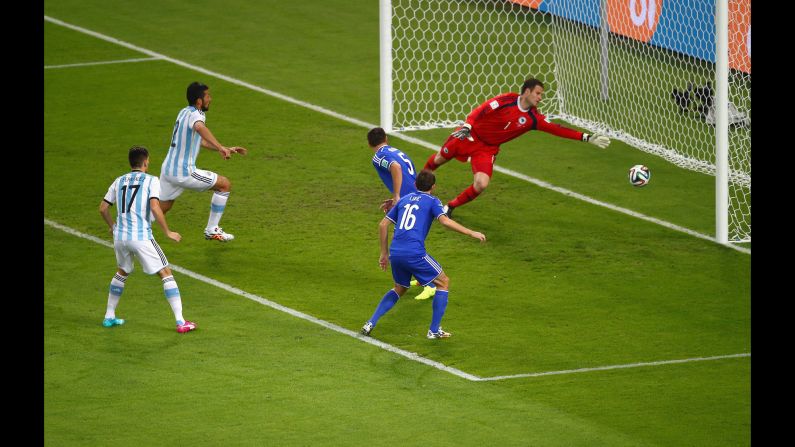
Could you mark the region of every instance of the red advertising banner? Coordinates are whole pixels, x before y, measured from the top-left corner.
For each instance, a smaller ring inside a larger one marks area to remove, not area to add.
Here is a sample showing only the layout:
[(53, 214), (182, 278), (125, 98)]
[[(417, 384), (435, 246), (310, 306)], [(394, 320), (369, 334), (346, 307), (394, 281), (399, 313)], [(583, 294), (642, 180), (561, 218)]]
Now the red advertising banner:
[(656, 30), (663, 8), (663, 0), (607, 0), (608, 22), (610, 31), (614, 33), (647, 43), (650, 41)]
[(508, 0), (510, 1), (517, 4), (531, 8), (536, 9), (538, 9), (540, 4), (545, 0)]
[(729, 49), (729, 63), (730, 67), (747, 73), (751, 73), (751, 0), (729, 0), (729, 19), (728, 41)]

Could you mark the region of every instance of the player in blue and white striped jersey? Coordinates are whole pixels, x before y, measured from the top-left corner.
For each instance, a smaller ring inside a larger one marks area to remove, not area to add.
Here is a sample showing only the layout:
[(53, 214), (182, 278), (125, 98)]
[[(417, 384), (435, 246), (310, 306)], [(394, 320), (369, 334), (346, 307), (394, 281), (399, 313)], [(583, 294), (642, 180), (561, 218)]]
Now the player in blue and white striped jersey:
[(229, 179), (214, 172), (196, 168), (196, 161), (201, 147), (217, 151), (225, 159), (229, 159), (233, 152), (244, 156), (248, 150), (242, 147), (226, 147), (220, 144), (206, 125), (206, 114), (212, 99), (207, 85), (194, 81), (187, 88), (187, 97), (188, 105), (179, 112), (173, 131), (169, 149), (161, 167), (160, 179), (162, 186), (162, 211), (167, 214), (177, 197), (186, 189), (197, 191), (215, 190), (211, 200), (210, 214), (204, 234), (207, 240), (228, 241), (234, 239), (233, 235), (223, 231), (219, 226), (231, 188)]
[[(161, 192), (159, 179), (147, 173), (149, 165), (149, 154), (147, 149), (139, 146), (133, 146), (129, 151), (128, 158), (132, 171), (119, 177), (112, 183), (100, 204), (99, 211), (114, 238), (114, 247), (118, 269), (111, 282), (103, 326), (108, 327), (124, 324), (125, 320), (116, 317), (115, 312), (128, 276), (134, 269), (133, 259), (137, 258), (146, 274), (158, 273), (161, 278), (166, 298), (172, 308), (176, 321), (177, 332), (182, 333), (188, 332), (196, 328), (196, 324), (183, 319), (180, 292), (171, 272), (167, 258), (153, 237), (150, 220), (155, 220), (167, 236), (178, 243), (182, 239), (180, 234), (169, 230), (165, 217), (160, 207), (159, 198)], [(117, 205), (116, 222), (112, 219), (109, 209), (113, 204)]]
[[(449, 279), (437, 261), (426, 252), (425, 240), (433, 220), (437, 218), (443, 226), (484, 242), (486, 238), (482, 233), (470, 230), (454, 221), (445, 214), (440, 200), (431, 194), (435, 188), (435, 177), (432, 171), (424, 170), (417, 177), (416, 184), (417, 192), (403, 196), (379, 223), (379, 234), (381, 249), (379, 264), (384, 271), (391, 260), (394, 285), (383, 297), (372, 316), (361, 329), (362, 334), (369, 335), (381, 317), (394, 306), (400, 297), (407, 291), (411, 277), (414, 276), (422, 285), (435, 284), (437, 289), (433, 299), (433, 311), (431, 324), (427, 333), (429, 339), (450, 337), (450, 333), (441, 329), (441, 320), (445, 312), (449, 295)], [(388, 228), (389, 224), (396, 224), (391, 247), (388, 246)]]
[[(412, 192), (418, 192), (415, 185), (416, 175), (414, 164), (408, 156), (398, 149), (389, 145), (386, 133), (383, 128), (377, 127), (370, 130), (367, 135), (368, 144), (374, 152), (372, 164), (387, 189), (392, 193), (393, 197), (382, 202), (381, 209), (386, 213), (399, 201), (400, 197)], [(428, 284), (414, 299), (423, 300), (432, 297), (436, 290), (434, 286)], [(418, 285), (418, 281), (413, 280), (410, 285)], [(394, 185), (400, 185), (397, 189)]]

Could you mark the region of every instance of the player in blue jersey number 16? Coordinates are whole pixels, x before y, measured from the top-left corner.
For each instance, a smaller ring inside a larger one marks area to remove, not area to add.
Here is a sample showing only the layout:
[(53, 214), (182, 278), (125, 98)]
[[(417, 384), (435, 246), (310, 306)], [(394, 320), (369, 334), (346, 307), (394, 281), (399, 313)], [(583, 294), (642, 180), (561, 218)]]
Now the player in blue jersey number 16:
[[(386, 133), (383, 128), (377, 127), (370, 130), (367, 135), (368, 144), (373, 151), (372, 164), (384, 185), (392, 193), (392, 197), (382, 202), (381, 209), (386, 213), (397, 203), (402, 196), (412, 192), (418, 192), (415, 185), (416, 177), (416, 172), (414, 164), (408, 156), (398, 149), (389, 145)], [(424, 300), (433, 296), (437, 290), (431, 285), (424, 287), (422, 292), (415, 296), (415, 300)], [(412, 280), (410, 286), (419, 285), (418, 281)]]
[[(427, 170), (419, 173), (416, 182), (416, 191), (403, 196), (379, 223), (379, 234), (381, 250), (379, 261), (380, 269), (385, 270), (390, 261), (394, 285), (383, 297), (372, 316), (361, 329), (362, 334), (369, 335), (381, 317), (395, 305), (398, 300), (409, 288), (411, 277), (414, 276), (422, 285), (435, 284), (436, 288), (432, 306), (433, 310), (431, 323), (426, 337), (430, 339), (451, 337), (450, 333), (442, 330), (441, 321), (447, 305), (449, 293), (449, 279), (438, 262), (428, 254), (425, 248), (425, 240), (433, 220), (437, 218), (441, 225), (484, 242), (486, 238), (484, 234), (469, 229), (454, 221), (445, 215), (441, 201), (431, 194), (435, 187), (435, 175)], [(392, 223), (395, 227), (391, 247), (388, 243), (388, 227)]]

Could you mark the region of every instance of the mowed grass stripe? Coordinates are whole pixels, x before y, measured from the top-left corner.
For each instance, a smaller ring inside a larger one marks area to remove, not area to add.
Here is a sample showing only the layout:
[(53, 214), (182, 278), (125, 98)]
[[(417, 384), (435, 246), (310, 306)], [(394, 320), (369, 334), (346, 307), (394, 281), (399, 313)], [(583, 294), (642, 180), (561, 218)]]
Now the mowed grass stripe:
[[(45, 437), (48, 445), (157, 445), (178, 429), (180, 442), (204, 445), (357, 445), (379, 439), (393, 445), (750, 445), (750, 358), (479, 383), (459, 378), (385, 351), (350, 342), (348, 338), (176, 272), (188, 314), (201, 328), (191, 336), (176, 334), (159, 282), (141, 273), (132, 275), (120, 310), (130, 325), (110, 331), (100, 325), (114, 262), (112, 251), (45, 225), (46, 260)], [(376, 220), (383, 190), (373, 172), (362, 128), (170, 63), (105, 65), (72, 70), (44, 70), (47, 91), (67, 93), (46, 97), (46, 217), (103, 240), (110, 240), (95, 208), (110, 181), (127, 168), (124, 152), (133, 142), (151, 148), (156, 174), (186, 82), (207, 77), (217, 95), (210, 128), (224, 141), (249, 147), (251, 157), (225, 162), (205, 151), (202, 166), (229, 176), (237, 188), (224, 222), (239, 239), (228, 245), (203, 241), (209, 197), (186, 193), (168, 220), (185, 237), (180, 244), (162, 244), (170, 260), (182, 266), (346, 328), (357, 331), (389, 284), (389, 274), (377, 268)], [(489, 244), (472, 244), (435, 226), (428, 246), (454, 279), (455, 295), (446, 317), (454, 338), (440, 344), (423, 339), (431, 303), (407, 300), (383, 321), (376, 339), (483, 377), (750, 351), (750, 256), (503, 176), (488, 196), (462, 211), (461, 222), (490, 236)], [(181, 4), (170, 0), (133, 6), (71, 1), (48, 5), (48, 15), (134, 42), (353, 116), (376, 120), (377, 98), (373, 98), (375, 25), (361, 26), (378, 12), (365, 0), (329, 5), (313, 0), (310, 5), (269, 1), (255, 7), (244, 1), (196, 9), (196, 20), (216, 25), (203, 31), (206, 45), (193, 51), (188, 24), (171, 17)], [(710, 235), (709, 178), (673, 167), (652, 165), (658, 182), (639, 190), (627, 186), (623, 167), (647, 161), (622, 143), (602, 153), (538, 133), (505, 148), (502, 164), (554, 184)], [(47, 65), (142, 57), (140, 53), (46, 22)], [(467, 164), (440, 171), (440, 195), (447, 198), (472, 180)], [(318, 96), (296, 86), (314, 86), (317, 66), (334, 86)], [(427, 157), (426, 149), (403, 141), (401, 148), (416, 162)], [(127, 85), (137, 107), (117, 103), (117, 85)], [(442, 142), (449, 132), (443, 129), (411, 136)], [(339, 99), (348, 82), (357, 86), (344, 105)], [(327, 53), (333, 41), (338, 64), (318, 56)], [(63, 172), (84, 172), (91, 171), (63, 183)]]
[[(390, 352), (400, 355), (409, 359), (471, 381), (494, 381), (521, 378), (527, 378), (578, 373), (642, 367), (655, 366), (728, 359), (735, 358), (750, 357), (751, 353), (744, 353), (684, 359), (657, 361), (564, 370), (507, 375), (490, 377), (480, 377), (423, 357), (415, 353), (404, 350), (358, 333), (275, 302), (176, 265), (170, 264), (173, 270), (200, 281), (288, 314), (373, 345)], [(109, 248), (114, 248), (112, 243), (76, 230), (48, 219), (44, 219), (45, 224), (75, 236), (100, 244)]]
[[(251, 293), (242, 290), (174, 264), (170, 264), (171, 269), (205, 283), (211, 285), (288, 314), (365, 342), (415, 361), (472, 381), (479, 381), (481, 378), (423, 357), (415, 353), (407, 351), (369, 337), (364, 336), (358, 333), (312, 316)], [(75, 236), (112, 248), (112, 243), (84, 233), (50, 220), (44, 219), (45, 224)]]
[[(595, 230), (595, 236), (583, 235), (581, 243), (571, 245), (565, 242), (573, 236), (578, 240), (581, 229), (591, 229), (573, 216), (578, 212), (559, 217), (550, 215), (550, 219), (569, 223), (576, 232), (568, 231), (543, 235), (546, 222), (542, 225), (531, 218), (535, 210), (517, 207), (534, 203), (552, 211), (555, 203), (537, 202), (534, 197), (527, 201), (523, 196), (513, 197), (502, 194), (494, 197), (517, 205), (513, 214), (517, 219), (499, 217), (501, 234), (496, 232), (497, 225), (489, 222), (489, 216), (501, 216), (493, 207), (479, 217), (479, 225), (485, 225), (486, 233), (492, 232), (494, 244), (479, 246), (467, 256), (465, 249), (470, 247), (464, 244), (441, 244), (440, 250), (448, 250), (442, 259), (471, 259), (471, 255), (481, 256), (493, 253), (494, 257), (489, 256), (481, 257), (481, 267), (477, 268), (486, 277), (499, 279), (492, 289), (487, 282), (479, 285), (470, 280), (473, 276), (472, 262), (459, 261), (457, 266), (453, 260), (447, 267), (459, 277), (459, 272), (467, 277), (456, 290), (464, 292), (459, 295), (461, 299), (453, 303), (448, 314), (459, 327), (452, 327), (456, 333), (456, 343), (447, 344), (444, 351), (436, 351), (421, 336), (413, 338), (402, 329), (417, 315), (424, 315), (421, 306), (402, 306), (403, 314), (398, 312), (382, 327), (383, 333), (376, 334), (378, 338), (388, 343), (464, 370), (477, 373), (480, 377), (508, 375), (526, 372), (570, 370), (586, 367), (598, 367), (608, 364), (626, 364), (648, 359), (684, 359), (717, 353), (746, 352), (751, 350), (742, 346), (722, 342), (733, 337), (717, 337), (721, 331), (705, 318), (698, 315), (717, 315), (717, 319), (724, 318), (725, 305), (715, 306), (716, 302), (706, 286), (704, 291), (683, 289), (679, 295), (654, 293), (660, 290), (667, 290), (666, 283), (653, 280), (666, 270), (658, 261), (649, 271), (654, 273), (645, 284), (651, 290), (632, 299), (636, 289), (623, 280), (629, 276), (641, 280), (636, 274), (643, 272), (643, 261), (668, 258), (668, 251), (665, 245), (676, 240), (691, 246), (718, 252), (723, 256), (731, 257), (727, 251), (681, 235), (676, 235), (655, 226), (649, 226), (640, 221), (629, 222), (621, 215), (573, 201), (570, 205), (581, 209), (580, 213), (604, 214), (603, 218), (588, 219), (598, 223), (605, 218), (613, 224)], [(238, 256), (237, 261), (242, 265), (250, 264), (252, 259), (265, 259), (248, 256), (275, 246), (272, 239), (259, 231), (263, 228), (257, 223), (248, 228), (240, 227), (240, 221), (230, 220), (230, 227), (244, 234), (254, 235), (258, 238), (265, 236), (267, 242), (255, 244), (253, 252), (246, 246), (235, 244), (210, 249), (203, 240), (198, 243), (201, 248), (184, 243), (174, 248), (189, 256), (179, 257), (194, 271), (217, 278), (263, 296), (278, 296), (280, 303), (345, 327), (356, 330), (372, 311), (372, 304), (367, 296), (377, 297), (383, 293), (377, 286), (367, 287), (368, 291), (363, 293), (359, 291), (362, 286), (381, 279), (369, 274), (358, 276), (367, 270), (358, 262), (345, 262), (341, 270), (339, 260), (321, 266), (333, 274), (325, 276), (323, 281), (304, 281), (304, 277), (295, 278), (282, 266), (291, 265), (299, 272), (306, 272), (312, 261), (325, 254), (322, 250), (311, 250), (315, 243), (301, 247), (313, 253), (306, 257), (294, 256), (285, 265), (281, 256), (268, 259), (268, 269), (289, 275), (273, 274), (266, 280), (255, 279), (250, 282), (240, 274), (232, 277), (221, 269), (215, 269), (216, 250), (231, 255), (233, 250)], [(260, 104), (292, 110), (317, 122), (319, 128), (311, 128), (312, 133), (326, 135), (322, 126), (334, 126), (334, 131), (328, 134), (328, 149), (346, 147), (361, 137), (357, 128), (335, 120), (319, 119), (311, 113), (300, 112), (300, 108), (273, 98), (254, 95), (246, 88), (234, 88), (221, 96), (238, 105), (240, 112), (246, 113)], [(338, 195), (346, 212), (343, 218), (336, 218), (341, 214), (336, 211), (327, 213), (321, 208), (315, 214), (340, 225), (328, 226), (329, 231), (323, 233), (324, 241), (329, 249), (333, 251), (351, 242), (349, 236), (364, 233), (359, 230), (346, 230), (343, 237), (335, 237), (341, 228), (349, 229), (352, 223), (370, 222), (370, 218), (377, 218), (369, 213), (350, 214), (352, 209), (357, 209), (365, 201), (361, 195), (345, 196), (350, 190)], [(160, 70), (183, 72), (179, 78), (192, 77), (191, 71), (171, 64), (155, 65), (138, 71), (131, 67), (115, 66), (93, 70), (53, 73), (48, 77), (61, 88), (65, 88), (70, 84), (64, 79), (101, 70), (107, 77), (112, 72), (136, 73), (132, 75), (153, 85), (159, 85)], [(253, 169), (267, 169), (267, 164), (243, 169), (248, 164), (230, 164), (229, 169), (242, 168), (230, 171), (233, 178), (245, 178), (251, 186), (240, 190), (241, 194), (236, 196), (236, 206), (252, 207), (257, 210), (262, 205), (260, 191), (278, 184), (287, 185), (281, 182), (264, 181), (269, 177), (240, 176), (241, 172), (248, 174)], [(355, 165), (346, 152), (328, 154), (325, 162), (333, 162), (336, 167), (346, 159), (345, 172), (361, 172), (361, 182), (353, 182), (351, 190), (367, 188), (372, 189), (372, 172), (366, 161), (358, 161)], [(519, 339), (492, 347), (485, 347), (490, 337), (486, 336), (492, 324), (480, 316), (490, 314), (499, 318), (506, 314), (514, 316), (503, 323), (502, 328), (522, 335)], [(647, 335), (662, 328), (663, 335), (667, 335), (664, 330), (672, 323), (686, 325), (688, 330), (675, 332), (683, 333), (694, 327), (696, 334), (702, 334), (703, 323), (707, 323), (707, 335), (715, 344), (691, 343), (692, 337), (669, 336), (662, 340)], [(228, 121), (236, 122), (239, 135), (244, 130), (263, 136), (257, 145), (250, 146), (256, 148), (265, 141), (274, 146), (284, 146), (286, 139), (279, 135), (280, 130), (273, 134), (263, 133), (262, 128), (255, 120), (241, 121), (232, 117)], [(685, 302), (681, 297), (708, 297), (707, 307), (701, 311), (679, 316), (679, 310), (669, 311)], [(334, 292), (318, 297), (315, 287), (273, 287), (274, 284), (296, 284), (297, 280), (305, 283), (330, 284), (339, 289), (358, 290), (350, 294)], [(294, 166), (310, 166), (301, 156), (303, 148), (290, 146), (289, 154), (299, 161), (294, 164), (279, 164), (279, 169), (295, 175)], [(618, 273), (603, 270), (606, 280), (580, 283), (579, 279), (590, 276), (594, 262), (598, 262), (600, 270), (614, 264)], [(62, 215), (57, 214), (58, 210), (50, 208), (54, 212), (50, 217), (91, 234), (100, 235), (101, 230), (94, 231)], [(115, 115), (112, 107), (100, 105), (101, 109), (80, 119), (84, 121), (94, 121), (98, 117)], [(88, 46), (103, 45), (102, 41), (63, 29), (60, 34), (71, 34), (80, 39)], [(530, 228), (537, 228), (541, 233), (524, 234), (508, 224), (507, 220), (515, 220)], [(284, 129), (284, 123), (298, 122), (301, 127), (300, 117), (285, 116), (281, 121), (270, 122), (268, 128)], [(558, 281), (546, 280), (575, 266), (583, 271)], [(484, 355), (486, 370), (475, 364), (473, 353), (499, 354), (501, 362), (492, 355)], [(524, 364), (518, 365), (508, 353), (513, 349), (524, 349), (528, 356), (519, 358)], [(311, 168), (309, 177), (289, 184), (289, 188), (299, 187), (302, 192), (307, 180), (321, 171)], [(266, 206), (268, 210), (289, 209), (285, 205), (295, 201), (273, 201)], [(553, 201), (560, 199), (559, 195), (544, 190), (529, 188), (532, 194), (545, 195)], [(345, 259), (363, 259), (364, 250), (355, 249), (346, 251)], [(269, 231), (277, 230), (286, 234), (304, 226), (285, 225), (277, 227), (270, 227)], [(506, 184), (515, 191), (526, 189), (520, 182), (513, 181)], [(310, 230), (305, 237), (290, 237), (294, 240), (314, 240), (315, 230)], [(580, 290), (589, 292), (580, 299), (581, 305), (575, 305), (571, 297), (579, 296)], [(504, 251), (507, 247), (521, 243), (523, 248), (513, 253)], [(65, 142), (60, 146), (68, 148), (85, 140), (76, 137), (74, 142)], [(604, 239), (600, 236), (612, 234), (624, 231), (624, 237)], [(612, 355), (623, 351), (614, 346), (626, 346), (634, 351), (623, 354)], [(258, 268), (248, 268), (252, 278), (260, 278)], [(105, 185), (85, 185), (83, 189), (102, 190)], [(494, 268), (484, 265), (494, 260), (506, 260)], [(484, 300), (476, 305), (475, 298), (491, 296), (502, 299)], [(356, 238), (355, 246), (365, 246), (369, 240)], [(488, 201), (475, 202), (474, 207), (483, 207), (493, 204)], [(212, 258), (205, 269), (200, 263), (204, 256)], [(164, 112), (157, 120), (165, 122), (172, 116)], [(195, 201), (204, 209), (206, 199), (197, 197)], [(361, 153), (357, 158), (364, 158), (368, 151), (362, 144)], [(275, 223), (282, 219), (272, 215), (265, 219)], [(593, 323), (603, 317), (608, 327)], [(58, 119), (53, 117), (51, 129), (57, 129)], [(470, 314), (458, 320), (464, 309), (469, 309)], [(166, 109), (160, 101), (155, 101), (156, 109)], [(546, 264), (553, 265), (540, 267), (534, 260), (541, 260)], [(545, 241), (560, 241), (562, 245), (557, 242), (544, 248)], [(60, 198), (63, 191), (53, 189), (52, 193)], [(157, 92), (155, 96), (164, 97), (169, 96), (167, 92)], [(495, 185), (495, 191), (499, 193), (504, 184)], [(644, 311), (645, 306), (654, 306), (655, 311)], [(278, 251), (290, 252), (289, 248), (279, 246)], [(580, 334), (571, 331), (566, 327), (577, 327)], [(225, 258), (226, 265), (236, 262), (231, 258)], [(256, 215), (254, 221), (263, 221), (263, 215)], [(632, 333), (632, 337), (622, 338), (626, 331)], [(664, 314), (672, 318), (669, 322), (660, 316)], [(565, 353), (569, 347), (583, 345), (573, 349), (569, 353)], [(195, 197), (186, 195), (186, 204)], [(644, 232), (635, 232), (629, 227), (636, 227)], [(198, 219), (202, 221), (204, 212), (200, 211)], [(236, 213), (230, 213), (230, 219), (236, 219)], [(148, 73), (155, 73), (151, 78), (143, 76)], [(57, 144), (53, 144), (53, 157), (56, 151)], [(593, 342), (604, 338), (606, 343)], [(689, 265), (676, 261), (677, 266)], [(747, 257), (737, 254), (737, 260)], [(698, 324), (690, 324), (694, 320), (700, 320)], [(51, 25), (52, 31), (60, 27)], [(98, 105), (109, 102), (103, 99)], [(336, 182), (336, 177), (326, 177)], [(511, 272), (505, 276), (500, 276), (504, 272)], [(260, 113), (269, 113), (267, 108)], [(222, 113), (218, 118), (227, 118)], [(662, 246), (657, 241), (666, 241)], [(395, 332), (394, 327), (402, 328)], [(692, 283), (702, 283), (698, 280)]]
[[(222, 80), (274, 97), (299, 106), (313, 110), (368, 129), (377, 125), (367, 122), (267, 89), (246, 82), (238, 79), (197, 66), (115, 38), (45, 15), (44, 20), (126, 48), (131, 49)], [(562, 194), (619, 212), (693, 236), (710, 241), (718, 243), (715, 238), (674, 224), (663, 220), (651, 217), (574, 192), (496, 165), (494, 170), (513, 177)], [(420, 139), (408, 136), (398, 132), (392, 132), (391, 135), (434, 151), (438, 150), (438, 146)], [(743, 253), (750, 254), (752, 250), (729, 243), (723, 245)]]

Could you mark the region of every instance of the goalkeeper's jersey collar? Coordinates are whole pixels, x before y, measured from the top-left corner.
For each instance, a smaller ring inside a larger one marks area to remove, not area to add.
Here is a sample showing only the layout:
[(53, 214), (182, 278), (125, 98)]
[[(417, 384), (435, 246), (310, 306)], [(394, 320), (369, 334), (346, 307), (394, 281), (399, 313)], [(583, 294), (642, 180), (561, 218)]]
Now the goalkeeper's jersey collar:
[(516, 103), (516, 104), (520, 111), (527, 113), (528, 113), (532, 110), (532, 106), (528, 109), (523, 109), (521, 106), (520, 99), (521, 101), (521, 96), (517, 96)]

